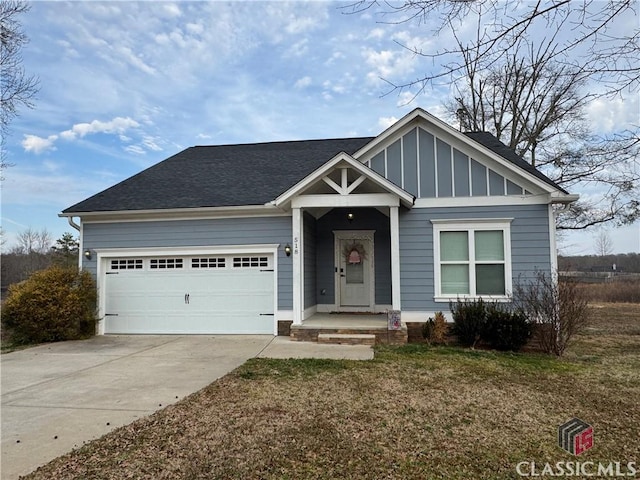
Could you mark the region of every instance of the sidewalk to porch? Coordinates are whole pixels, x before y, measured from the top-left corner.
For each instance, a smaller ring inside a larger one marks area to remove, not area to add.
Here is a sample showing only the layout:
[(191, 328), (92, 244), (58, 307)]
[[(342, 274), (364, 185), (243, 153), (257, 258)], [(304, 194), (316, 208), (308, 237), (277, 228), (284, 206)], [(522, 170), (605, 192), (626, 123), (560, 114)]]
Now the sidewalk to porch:
[(365, 336), (375, 336), (374, 344), (391, 344), (395, 345), (407, 343), (407, 328), (405, 324), (398, 330), (388, 330), (387, 314), (334, 313), (317, 313), (303, 321), (302, 325), (291, 325), (290, 330), (291, 340), (317, 342), (324, 336), (330, 344), (329, 334), (336, 340), (340, 335), (346, 340), (364, 339)]

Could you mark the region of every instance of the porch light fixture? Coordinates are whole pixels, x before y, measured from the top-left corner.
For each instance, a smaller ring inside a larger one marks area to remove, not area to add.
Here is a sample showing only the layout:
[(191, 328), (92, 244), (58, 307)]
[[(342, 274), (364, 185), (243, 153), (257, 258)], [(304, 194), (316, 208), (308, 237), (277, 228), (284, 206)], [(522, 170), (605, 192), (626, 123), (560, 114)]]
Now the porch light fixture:
[(353, 221), (354, 217), (355, 217), (353, 213), (352, 212), (348, 212), (350, 213), (347, 213), (347, 219), (349, 222)]
[(287, 257), (289, 257), (291, 254), (291, 246), (287, 243), (284, 248), (284, 251)]
[(90, 260), (91, 260), (92, 256), (92, 252), (88, 249), (84, 251), (84, 255), (85, 259)]

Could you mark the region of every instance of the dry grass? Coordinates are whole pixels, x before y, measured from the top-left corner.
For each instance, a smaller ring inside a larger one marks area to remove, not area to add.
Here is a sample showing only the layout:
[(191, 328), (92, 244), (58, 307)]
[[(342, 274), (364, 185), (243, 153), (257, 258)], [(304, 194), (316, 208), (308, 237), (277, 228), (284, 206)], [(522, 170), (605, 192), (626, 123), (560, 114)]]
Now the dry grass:
[(551, 462), (576, 459), (556, 446), (556, 427), (575, 415), (595, 426), (595, 448), (579, 457), (579, 461), (639, 461), (640, 415), (640, 305), (597, 306), (591, 328), (578, 338), (562, 360), (536, 354), (510, 354), (421, 345), (380, 349), (372, 362), (309, 360), (253, 360), (198, 393), (147, 418), (139, 420), (54, 461), (30, 475), (28, 479), (289, 479), (312, 478), (500, 479), (517, 478), (514, 465), (521, 461)]
[(640, 278), (629, 278), (617, 277), (615, 281), (607, 283), (579, 283), (579, 291), (583, 292), (592, 302), (605, 302), (612, 303), (617, 302), (640, 303)]

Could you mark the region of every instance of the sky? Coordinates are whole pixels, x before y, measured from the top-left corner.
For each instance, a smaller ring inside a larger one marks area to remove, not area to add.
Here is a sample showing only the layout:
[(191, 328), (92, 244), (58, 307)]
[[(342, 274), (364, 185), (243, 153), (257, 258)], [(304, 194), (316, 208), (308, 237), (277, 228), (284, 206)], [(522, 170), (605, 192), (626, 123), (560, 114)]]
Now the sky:
[[(58, 212), (190, 146), (375, 135), (418, 106), (449, 122), (442, 104), (450, 98), (450, 84), (431, 88), (415, 98), (411, 92), (390, 92), (389, 81), (403, 83), (440, 67), (417, 57), (401, 45), (417, 46), (424, 51), (436, 51), (454, 40), (445, 33), (438, 35), (425, 23), (392, 23), (374, 9), (348, 15), (347, 2), (269, 2), (265, 1), (197, 2), (113, 1), (51, 2), (35, 1), (21, 20), (30, 42), (23, 50), (24, 70), (39, 77), (40, 87), (33, 109), (23, 109), (10, 126), (11, 135), (7, 140), (8, 161), (14, 165), (5, 171), (2, 187), (2, 227), (7, 249), (13, 245), (17, 234), (27, 228), (47, 229), (55, 240), (65, 232), (77, 233)], [(595, 131), (606, 133), (640, 121), (640, 103), (637, 94), (629, 99), (595, 103), (586, 111)], [(609, 230), (615, 253), (640, 252), (640, 223)], [(559, 245), (563, 254), (592, 254), (596, 232), (588, 231), (562, 235)], [(622, 28), (637, 28), (637, 18), (627, 22)], [(460, 36), (472, 23), (460, 25)]]

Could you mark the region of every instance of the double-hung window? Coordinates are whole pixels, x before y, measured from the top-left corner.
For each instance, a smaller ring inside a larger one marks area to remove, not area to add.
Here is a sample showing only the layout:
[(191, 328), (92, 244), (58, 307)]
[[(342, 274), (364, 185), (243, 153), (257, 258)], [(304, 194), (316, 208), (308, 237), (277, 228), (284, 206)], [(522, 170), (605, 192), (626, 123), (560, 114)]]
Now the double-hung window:
[(481, 297), (497, 299), (506, 299), (511, 291), (510, 226), (511, 219), (487, 220), (432, 220), (434, 237), (434, 263), (435, 301), (447, 301), (459, 298), (476, 298)]

